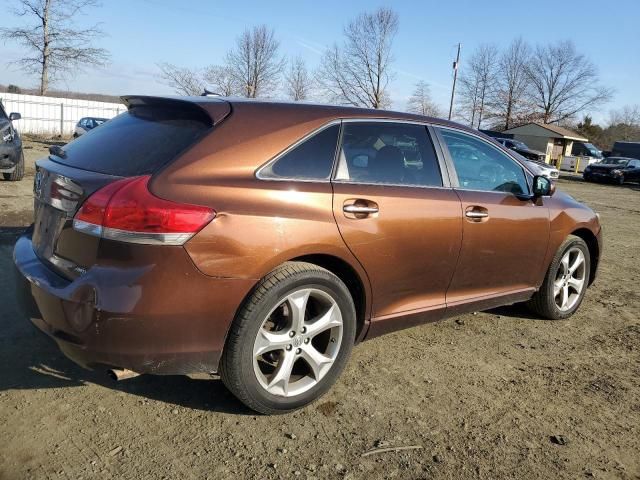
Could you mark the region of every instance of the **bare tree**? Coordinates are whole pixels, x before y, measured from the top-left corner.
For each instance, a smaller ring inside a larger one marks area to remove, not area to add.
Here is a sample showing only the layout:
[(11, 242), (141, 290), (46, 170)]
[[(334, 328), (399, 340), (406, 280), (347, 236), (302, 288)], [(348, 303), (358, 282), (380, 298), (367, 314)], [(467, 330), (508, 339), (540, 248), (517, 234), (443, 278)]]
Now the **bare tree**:
[(441, 116), (441, 112), (437, 105), (433, 102), (431, 98), (428, 83), (421, 81), (416, 84), (415, 89), (408, 101), (407, 106), (407, 111), (421, 115), (435, 117)]
[(484, 117), (485, 109), (493, 91), (498, 63), (498, 51), (494, 44), (482, 44), (474, 52), (467, 63), (467, 67), (462, 73), (460, 80), (460, 85), (459, 102), (462, 108), (462, 111), (466, 113), (470, 126), (480, 128)]
[(14, 41), (23, 46), (28, 54), (15, 62), (26, 73), (40, 76), (39, 91), (41, 95), (46, 95), (50, 85), (57, 79), (86, 66), (100, 66), (106, 64), (110, 57), (105, 49), (91, 46), (92, 41), (103, 34), (96, 25), (86, 29), (74, 28), (74, 18), (80, 14), (87, 8), (98, 6), (96, 0), (17, 0), (18, 6), (14, 11), (17, 16), (33, 19), (33, 24), (17, 27), (0, 29), (0, 37), (10, 41)]
[(288, 71), (285, 74), (285, 89), (288, 96), (295, 101), (300, 101), (308, 99), (312, 88), (312, 79), (309, 73), (304, 60), (301, 56), (291, 60)]
[(276, 88), (285, 65), (286, 59), (279, 57), (279, 42), (276, 38), (273, 30), (261, 25), (246, 30), (237, 38), (235, 48), (228, 52), (226, 62), (234, 79), (242, 88), (242, 92), (246, 97), (253, 98), (260, 96), (272, 94)]
[(345, 41), (341, 49), (336, 44), (325, 52), (317, 77), (320, 84), (333, 101), (358, 106), (374, 108), (385, 108), (390, 102), (386, 89), (392, 77), (390, 67), (393, 60), (391, 51), (393, 41), (398, 29), (399, 22), (397, 13), (388, 8), (381, 8), (372, 13), (362, 13), (348, 24), (344, 29)]
[(640, 105), (626, 105), (620, 109), (611, 111), (610, 116), (609, 125), (615, 125), (622, 124), (640, 127)]
[(221, 66), (217, 65), (213, 65), (208, 67), (207, 67), (203, 75), (203, 79), (206, 84), (211, 86), (215, 92), (223, 96), (231, 96), (240, 94), (242, 92), (242, 88), (235, 77), (230, 67), (226, 65)]
[(492, 118), (496, 119), (500, 128), (508, 129), (516, 123), (522, 123), (532, 115), (532, 108), (527, 102), (526, 96), (529, 85), (529, 77), (525, 68), (530, 57), (530, 48), (521, 37), (512, 41), (508, 48), (500, 56), (496, 73), (495, 86), (492, 93), (490, 105)]
[(600, 86), (596, 67), (583, 55), (578, 53), (571, 41), (561, 41), (554, 44), (544, 46), (538, 45), (528, 62), (526, 70), (531, 87), (530, 96), (532, 102), (541, 113), (541, 118), (544, 123), (552, 123), (559, 122), (572, 117), (588, 108), (597, 106), (609, 100), (612, 94), (610, 89)]
[(201, 95), (204, 90), (204, 84), (198, 71), (183, 67), (179, 67), (169, 63), (156, 64), (161, 71), (161, 76), (164, 80), (166, 84), (173, 88), (176, 93), (183, 95)]
[(610, 112), (610, 117), (608, 131), (613, 134), (613, 141), (617, 140), (630, 141), (636, 141), (640, 140), (640, 105), (627, 105), (618, 110), (614, 110)]

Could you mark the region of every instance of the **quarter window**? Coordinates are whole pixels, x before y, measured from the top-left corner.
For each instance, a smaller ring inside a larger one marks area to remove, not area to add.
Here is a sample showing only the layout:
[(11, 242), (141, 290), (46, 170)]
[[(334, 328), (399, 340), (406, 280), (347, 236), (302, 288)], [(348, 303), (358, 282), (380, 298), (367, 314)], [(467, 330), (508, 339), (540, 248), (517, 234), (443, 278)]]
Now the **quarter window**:
[(261, 178), (282, 179), (321, 180), (328, 180), (331, 174), (339, 132), (339, 125), (333, 125), (324, 129), (298, 145), (275, 161), (264, 168), (260, 173)]
[(423, 186), (442, 186), (442, 179), (435, 152), (425, 126), (387, 122), (364, 122), (362, 123), (345, 123), (343, 127), (343, 137), (336, 176), (336, 180), (350, 181), (356, 183), (372, 183)]
[(527, 194), (529, 189), (525, 174), (522, 167), (505, 154), (487, 143), (473, 136), (448, 129), (439, 129), (447, 147), (458, 177), (459, 187), (472, 190), (509, 192), (515, 194)]

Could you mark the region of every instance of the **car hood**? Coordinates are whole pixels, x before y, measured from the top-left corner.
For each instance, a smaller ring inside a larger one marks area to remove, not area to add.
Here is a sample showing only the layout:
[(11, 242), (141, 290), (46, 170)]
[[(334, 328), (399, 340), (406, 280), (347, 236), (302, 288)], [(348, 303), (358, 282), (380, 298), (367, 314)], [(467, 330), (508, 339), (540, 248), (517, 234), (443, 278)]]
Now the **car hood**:
[(592, 168), (596, 168), (604, 170), (624, 169), (625, 165), (604, 164), (599, 163), (595, 163), (589, 166)]
[(541, 172), (551, 171), (555, 170), (555, 167), (537, 162), (527, 160), (527, 164), (537, 171), (538, 172), (543, 173)]

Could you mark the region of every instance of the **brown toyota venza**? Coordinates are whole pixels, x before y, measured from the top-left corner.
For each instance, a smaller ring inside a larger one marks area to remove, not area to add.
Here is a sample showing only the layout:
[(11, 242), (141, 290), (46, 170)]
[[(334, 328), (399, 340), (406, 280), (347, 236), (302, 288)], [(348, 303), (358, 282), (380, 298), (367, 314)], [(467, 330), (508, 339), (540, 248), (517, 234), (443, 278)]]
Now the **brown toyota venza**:
[(247, 101), (209, 97), (181, 98), (130, 96), (123, 99), (129, 110), (38, 161), (34, 187), (36, 221), (15, 245), (14, 260), (24, 282), (29, 317), (73, 360), (86, 368), (110, 370), (113, 375), (217, 373), (237, 398), (259, 413), (279, 413), (302, 407), (327, 392), (343, 370), (355, 343), (391, 331), (473, 311), (524, 301), (546, 319), (566, 319), (578, 309), (589, 285), (593, 282), (602, 250), (599, 216), (540, 176), (522, 159), (478, 132), (450, 122), (410, 114), (332, 106)]

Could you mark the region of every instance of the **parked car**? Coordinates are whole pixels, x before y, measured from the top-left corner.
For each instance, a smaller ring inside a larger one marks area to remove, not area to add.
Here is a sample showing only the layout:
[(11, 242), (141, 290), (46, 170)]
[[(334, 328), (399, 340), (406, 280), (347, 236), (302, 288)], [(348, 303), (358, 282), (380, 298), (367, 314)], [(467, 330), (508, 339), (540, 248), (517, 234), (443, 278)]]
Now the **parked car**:
[(1, 103), (0, 104), (0, 173), (2, 173), (4, 180), (13, 181), (19, 181), (23, 178), (25, 168), (21, 137), (12, 122), (21, 119), (21, 114), (14, 112), (7, 115)]
[(640, 142), (616, 141), (612, 147), (611, 156), (614, 157), (622, 157), (640, 159)]
[(557, 180), (560, 176), (560, 171), (555, 167), (553, 165), (542, 162), (530, 160), (524, 159), (534, 171), (534, 173), (544, 176), (552, 180)]
[(219, 373), (227, 386), (244, 404), (261, 413), (280, 413), (302, 407), (325, 393), (340, 375), (356, 342), (396, 330), (468, 312), (524, 301), (544, 319), (566, 319), (576, 312), (596, 274), (602, 243), (599, 217), (589, 208), (563, 193), (519, 158), (481, 133), (451, 122), (403, 113), (342, 107), (248, 101), (210, 97), (172, 98), (131, 96), (122, 98), (129, 111), (37, 162), (34, 226), (15, 243), (14, 260), (25, 287), (28, 317), (55, 340), (67, 356), (85, 367), (108, 370), (118, 379), (142, 373), (160, 374)]
[(508, 148), (516, 152), (526, 158), (526, 159), (538, 162), (545, 163), (546, 157), (546, 153), (535, 150), (529, 148), (525, 143), (515, 139), (505, 138), (495, 138), (495, 140), (503, 145)]
[(614, 182), (619, 184), (623, 184), (628, 181), (635, 182), (640, 181), (640, 160), (638, 159), (619, 157), (608, 157), (601, 162), (587, 166), (582, 174), (585, 181), (605, 181)]
[(90, 117), (86, 117), (80, 119), (76, 125), (73, 136), (75, 139), (87, 132), (105, 123), (109, 119), (103, 118)]

